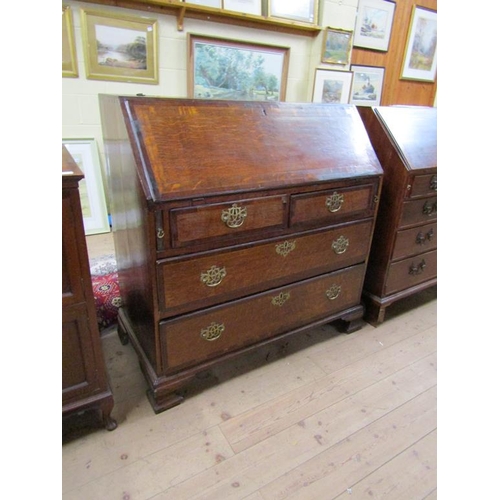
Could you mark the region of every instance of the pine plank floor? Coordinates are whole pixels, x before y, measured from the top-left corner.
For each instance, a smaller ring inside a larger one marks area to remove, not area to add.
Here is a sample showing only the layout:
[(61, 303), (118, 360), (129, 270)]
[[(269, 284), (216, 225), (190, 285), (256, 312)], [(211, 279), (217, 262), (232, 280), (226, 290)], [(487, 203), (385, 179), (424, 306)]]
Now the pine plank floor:
[[(431, 499), (437, 497), (437, 394), (436, 356), (437, 342), (437, 289), (432, 288), (388, 307), (385, 323), (376, 328), (370, 325), (351, 335), (340, 333), (333, 324), (314, 329), (287, 342), (264, 348), (200, 374), (185, 392), (186, 400), (180, 405), (155, 416), (145, 394), (146, 386), (132, 346), (121, 346), (115, 329), (107, 330), (102, 341), (115, 401), (113, 415), (118, 423), (117, 430), (109, 432), (86, 420), (64, 436), (62, 448), (62, 493), (65, 500), (112, 499), (129, 500), (236, 499), (259, 500), (292, 499), (316, 500), (387, 499)], [(88, 237), (89, 256), (113, 252), (110, 234)]]

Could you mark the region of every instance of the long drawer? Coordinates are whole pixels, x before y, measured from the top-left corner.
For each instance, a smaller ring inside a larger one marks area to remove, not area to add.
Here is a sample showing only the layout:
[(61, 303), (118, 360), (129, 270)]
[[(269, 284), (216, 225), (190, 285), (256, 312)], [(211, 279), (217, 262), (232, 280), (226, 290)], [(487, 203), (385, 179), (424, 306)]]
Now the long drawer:
[(326, 318), (349, 307), (359, 304), (365, 266), (358, 265), (263, 293), (191, 314), (160, 322), (160, 333), (163, 346), (163, 363), (167, 371), (191, 365), (304, 326), (312, 322)]
[(404, 227), (416, 224), (429, 222), (437, 219), (437, 197), (430, 197), (428, 198), (404, 202), (401, 217), (400, 227)]
[(411, 185), (411, 189), (409, 193), (408, 193), (410, 197), (425, 196), (434, 195), (437, 191), (437, 173), (432, 173), (430, 174), (418, 175), (413, 178)]
[(400, 231), (397, 234), (392, 259), (395, 260), (427, 251), (437, 248), (437, 222)]
[(437, 250), (428, 252), (408, 258), (390, 265), (386, 286), (386, 294), (390, 294), (419, 284), (437, 277)]
[(211, 305), (316, 275), (363, 262), (368, 254), (372, 220), (342, 225), (326, 231), (307, 233), (258, 245), (248, 246), (230, 251), (215, 252), (191, 258), (177, 258), (161, 261), (158, 265), (158, 298), (160, 313), (164, 317), (195, 310), (205, 306)]

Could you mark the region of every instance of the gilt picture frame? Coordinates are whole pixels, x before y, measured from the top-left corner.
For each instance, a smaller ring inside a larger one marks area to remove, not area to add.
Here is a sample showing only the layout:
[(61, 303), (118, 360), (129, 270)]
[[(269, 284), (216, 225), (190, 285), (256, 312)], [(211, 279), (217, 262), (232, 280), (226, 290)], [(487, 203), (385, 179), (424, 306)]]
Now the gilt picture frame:
[(324, 36), (321, 57), (321, 62), (324, 63), (345, 66), (349, 66), (351, 60), (352, 44), (353, 31), (327, 27)]
[(351, 70), (353, 75), (349, 100), (349, 103), (358, 106), (379, 106), (381, 102), (381, 98), (382, 94), (385, 68), (359, 65), (352, 65)]
[(316, 69), (315, 76), (312, 102), (318, 103), (339, 104), (347, 104), (349, 99), (352, 77), (352, 72), (348, 71), (341, 71), (325, 69)]
[(105, 195), (97, 145), (95, 139), (91, 138), (83, 138), (81, 139), (63, 139), (62, 142), (84, 175), (84, 177), (79, 183), (79, 190), (82, 208), (83, 221), (86, 235), (105, 233), (110, 231), (108, 212)]
[(81, 9), (82, 35), (87, 79), (150, 84), (158, 84), (157, 20), (148, 18), (116, 15), (116, 13)]
[(72, 12), (70, 6), (62, 4), (62, 77), (75, 78), (79, 76), (77, 64), (75, 38)]
[(188, 65), (188, 97), (200, 99), (243, 100), (260, 101), (285, 101), (290, 47), (269, 45), (188, 33), (187, 39), (189, 60)]
[(358, 47), (381, 51), (388, 51), (395, 9), (396, 5), (393, 1), (383, 0), (359, 0), (355, 27), (353, 39), (353, 46)]
[(411, 20), (406, 44), (404, 60), (402, 66), (400, 79), (434, 82), (437, 69), (437, 13), (436, 11), (413, 5)]

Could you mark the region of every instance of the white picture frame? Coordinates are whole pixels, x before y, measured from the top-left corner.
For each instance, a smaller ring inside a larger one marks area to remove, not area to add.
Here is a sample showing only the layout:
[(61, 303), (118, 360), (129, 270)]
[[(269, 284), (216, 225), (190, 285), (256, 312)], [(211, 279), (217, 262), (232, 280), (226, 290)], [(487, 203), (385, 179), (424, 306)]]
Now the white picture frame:
[(223, 9), (235, 12), (260, 16), (262, 15), (262, 0), (223, 0)]
[(383, 87), (385, 68), (381, 67), (377, 67), (357, 65), (351, 65), (351, 71), (353, 75), (349, 100), (349, 103), (358, 106), (379, 106), (381, 102), (381, 98)]
[(279, 18), (308, 23), (316, 25), (318, 18), (318, 0), (267, 0), (267, 4), (268, 16), (272, 18)]
[(358, 47), (381, 51), (388, 51), (396, 3), (385, 0), (359, 0), (355, 27), (353, 39), (353, 46)]
[(85, 235), (90, 235), (110, 232), (110, 228), (106, 201), (97, 146), (95, 139), (89, 138), (82, 139), (63, 139), (62, 142), (84, 175), (84, 179), (79, 182), (79, 190), (82, 208), (83, 221), (85, 230)]
[(222, 8), (222, 0), (190, 0), (188, 1), (186, 2), (191, 4), (204, 6), (216, 8)]
[(347, 104), (349, 100), (350, 91), (352, 79), (352, 72), (346, 71), (340, 71), (325, 69), (316, 69), (315, 74), (314, 86), (312, 102), (317, 103), (340, 104)]

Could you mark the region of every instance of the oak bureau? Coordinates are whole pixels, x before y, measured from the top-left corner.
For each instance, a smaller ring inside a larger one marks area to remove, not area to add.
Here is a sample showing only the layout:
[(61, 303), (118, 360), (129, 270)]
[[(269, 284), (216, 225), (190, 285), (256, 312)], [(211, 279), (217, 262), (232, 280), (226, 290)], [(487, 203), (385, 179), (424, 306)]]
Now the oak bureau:
[(384, 181), (374, 237), (370, 255), (364, 289), (366, 312), (365, 319), (376, 326), (384, 321), (386, 309), (394, 302), (437, 284), (437, 108), (417, 106), (383, 106), (360, 108), (360, 113), (384, 171)]
[(364, 312), (361, 296), (383, 172), (355, 106), (336, 105), (222, 101), (100, 95), (100, 103), (112, 212), (112, 221), (123, 307), (119, 311), (118, 331), (122, 342), (131, 341), (149, 386), (148, 396), (156, 413), (182, 402), (179, 390), (199, 372), (217, 362), (293, 333), (336, 320), (349, 332), (360, 329)]

